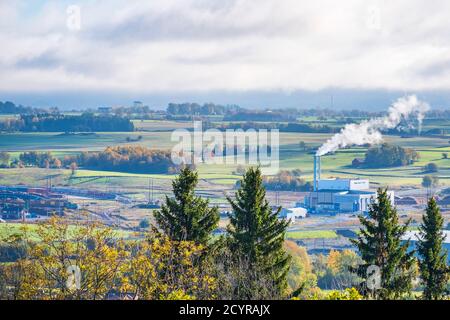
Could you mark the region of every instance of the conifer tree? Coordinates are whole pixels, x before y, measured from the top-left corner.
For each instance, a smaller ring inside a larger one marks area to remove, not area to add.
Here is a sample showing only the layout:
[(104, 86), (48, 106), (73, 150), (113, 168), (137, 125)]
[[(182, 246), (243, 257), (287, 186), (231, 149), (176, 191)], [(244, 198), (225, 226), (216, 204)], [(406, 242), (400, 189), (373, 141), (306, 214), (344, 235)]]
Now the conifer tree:
[[(365, 289), (370, 288), (374, 298), (379, 299), (397, 299), (410, 292), (412, 284), (414, 259), (412, 250), (408, 253), (409, 241), (402, 243), (402, 236), (406, 233), (410, 220), (403, 226), (399, 224), (398, 214), (396, 209), (392, 204), (387, 190), (378, 189), (377, 198), (371, 206), (368, 213), (368, 217), (361, 215), (359, 219), (362, 225), (358, 239), (351, 240), (358, 248), (362, 258), (365, 263), (358, 271), (359, 275), (368, 281), (372, 276), (379, 276), (379, 282), (375, 287), (369, 288), (367, 281)], [(370, 265), (379, 268), (379, 275), (368, 275)]]
[[(229, 216), (230, 224), (228, 228), (229, 238), (229, 247), (235, 258), (246, 262), (246, 268), (243, 281), (238, 281), (237, 290), (237, 298), (244, 299), (282, 297), (287, 285), (287, 275), (290, 263), (290, 257), (284, 250), (283, 245), (288, 221), (278, 219), (281, 208), (273, 211), (265, 197), (266, 196), (260, 168), (250, 168), (245, 173), (239, 189), (235, 195), (235, 199), (227, 198), (232, 207), (232, 212)], [(261, 291), (267, 290), (266, 294)]]
[(217, 229), (219, 218), (218, 207), (209, 208), (209, 201), (195, 195), (195, 188), (198, 183), (198, 173), (187, 167), (182, 169), (178, 177), (172, 183), (174, 198), (170, 198), (166, 196), (166, 200), (161, 209), (155, 212), (155, 218), (158, 225), (171, 240), (180, 241), (192, 241), (198, 244), (207, 244), (213, 230)]
[(423, 222), (420, 227), (420, 238), (418, 242), (419, 264), (422, 282), (424, 285), (423, 298), (429, 300), (436, 300), (444, 298), (446, 294), (447, 284), (449, 273), (449, 269), (447, 265), (447, 254), (442, 247), (445, 236), (443, 232), (443, 226), (444, 220), (435, 200), (432, 196), (429, 200), (425, 215), (423, 217)]

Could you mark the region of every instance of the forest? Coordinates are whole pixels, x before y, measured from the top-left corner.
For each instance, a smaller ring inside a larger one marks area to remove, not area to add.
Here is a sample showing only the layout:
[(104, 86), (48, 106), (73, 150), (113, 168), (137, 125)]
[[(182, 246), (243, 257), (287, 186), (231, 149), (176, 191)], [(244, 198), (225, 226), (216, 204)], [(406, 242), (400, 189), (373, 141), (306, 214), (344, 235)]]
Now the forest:
[(79, 155), (71, 157), (65, 157), (64, 163), (70, 163), (75, 162), (79, 166), (88, 169), (96, 170), (115, 171), (134, 173), (176, 173), (179, 168), (172, 163), (170, 152), (157, 150), (152, 150), (142, 146), (116, 146), (107, 148), (103, 151), (99, 152), (84, 152)]
[(108, 132), (121, 131), (123, 132), (134, 131), (134, 125), (129, 119), (116, 116), (106, 115), (98, 116), (91, 113), (84, 113), (80, 115), (44, 114), (34, 115), (20, 115), (24, 125), (20, 128), (16, 128), (17, 131), (32, 132)]
[[(9, 101), (5, 101), (5, 102), (0, 101), (0, 114), (33, 114), (38, 113), (47, 112), (47, 110), (39, 108), (27, 107), (21, 105), (17, 105), (14, 103)], [(52, 109), (55, 110), (55, 108)]]
[(10, 155), (5, 152), (0, 153), (0, 162), (2, 167), (10, 167), (14, 168), (26, 167), (53, 168), (58, 169), (63, 167), (68, 168), (80, 168), (96, 170), (115, 171), (133, 173), (170, 174), (177, 173), (180, 167), (172, 163), (170, 152), (157, 150), (152, 150), (142, 146), (116, 146), (114, 147), (107, 147), (104, 151), (96, 152), (85, 152), (75, 155), (67, 155), (61, 158), (56, 157), (50, 152), (42, 152), (32, 151), (20, 153), (18, 158), (10, 162)]

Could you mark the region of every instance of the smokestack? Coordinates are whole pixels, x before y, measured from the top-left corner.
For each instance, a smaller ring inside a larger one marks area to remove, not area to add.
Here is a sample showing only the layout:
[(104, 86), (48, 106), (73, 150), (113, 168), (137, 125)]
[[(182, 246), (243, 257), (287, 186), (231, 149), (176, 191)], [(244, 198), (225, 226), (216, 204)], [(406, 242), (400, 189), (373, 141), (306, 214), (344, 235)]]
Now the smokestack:
[(314, 162), (313, 177), (314, 175), (313, 180), (313, 191), (317, 191), (316, 188), (316, 183), (317, 177), (316, 173), (317, 165), (317, 157), (319, 157), (315, 155), (314, 158)]
[(321, 178), (321, 157), (317, 155), (315, 155), (314, 158), (314, 173), (313, 190), (316, 191), (317, 191), (318, 185), (318, 180), (322, 179)]

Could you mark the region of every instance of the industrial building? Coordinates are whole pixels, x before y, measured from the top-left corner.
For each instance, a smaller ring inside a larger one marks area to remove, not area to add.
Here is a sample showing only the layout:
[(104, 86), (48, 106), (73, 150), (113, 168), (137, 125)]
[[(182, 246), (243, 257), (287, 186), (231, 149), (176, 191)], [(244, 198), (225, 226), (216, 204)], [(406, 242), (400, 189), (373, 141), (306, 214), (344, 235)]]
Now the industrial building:
[(54, 193), (47, 189), (43, 188), (11, 187), (0, 186), (0, 218), (7, 220), (16, 220), (34, 216), (47, 216), (52, 214), (63, 215), (65, 209), (75, 209), (76, 205), (71, 203), (62, 195)]
[[(377, 195), (376, 191), (370, 189), (369, 179), (321, 179), (321, 160), (319, 156), (314, 156), (314, 173), (313, 190), (305, 199), (305, 205), (310, 213), (347, 213), (358, 212), (363, 213), (368, 211), (371, 203), (375, 200)], [(388, 191), (392, 204), (394, 204), (394, 192)]]

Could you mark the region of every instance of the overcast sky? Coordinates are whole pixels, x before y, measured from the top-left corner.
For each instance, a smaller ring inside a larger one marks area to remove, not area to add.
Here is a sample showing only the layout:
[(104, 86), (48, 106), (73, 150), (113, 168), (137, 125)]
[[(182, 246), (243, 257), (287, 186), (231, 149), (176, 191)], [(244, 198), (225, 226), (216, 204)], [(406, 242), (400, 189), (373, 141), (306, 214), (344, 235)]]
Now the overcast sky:
[[(328, 105), (332, 94), (336, 94), (336, 104), (342, 107), (360, 105), (368, 106), (382, 104), (404, 93), (420, 93), (444, 106), (450, 106), (450, 1), (444, 0), (376, 0), (318, 0), (310, 1), (288, 0), (162, 0), (139, 1), (127, 0), (84, 1), (0, 0), (0, 101), (15, 97), (19, 103), (54, 104), (65, 106), (124, 103), (130, 99), (142, 99), (149, 103), (164, 104), (169, 101), (187, 99), (200, 102), (210, 98), (222, 103), (267, 106)], [(78, 20), (77, 7), (81, 12)]]

